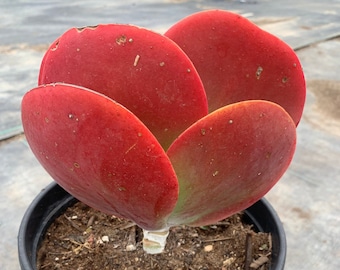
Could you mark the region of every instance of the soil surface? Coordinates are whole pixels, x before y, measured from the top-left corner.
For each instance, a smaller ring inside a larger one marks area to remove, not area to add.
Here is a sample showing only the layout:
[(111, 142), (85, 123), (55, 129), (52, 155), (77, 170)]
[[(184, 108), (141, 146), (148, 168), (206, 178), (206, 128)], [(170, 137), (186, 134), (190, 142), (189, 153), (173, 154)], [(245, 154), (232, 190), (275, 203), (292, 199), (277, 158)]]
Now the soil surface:
[(64, 214), (57, 218), (47, 231), (38, 253), (37, 270), (47, 269), (84, 270), (102, 269), (115, 270), (122, 269), (126, 270), (151, 269), (192, 270), (196, 269), (205, 270), (218, 269), (223, 270), (254, 269), (269, 270), (271, 247), (271, 234), (253, 232), (251, 226), (242, 222), (242, 214), (235, 215), (216, 224), (204, 227), (195, 227), (181, 226), (171, 228), (163, 254), (151, 255), (144, 253), (142, 246), (142, 230), (129, 221), (112, 216), (108, 216), (89, 207), (78, 201), (74, 206), (68, 208)]

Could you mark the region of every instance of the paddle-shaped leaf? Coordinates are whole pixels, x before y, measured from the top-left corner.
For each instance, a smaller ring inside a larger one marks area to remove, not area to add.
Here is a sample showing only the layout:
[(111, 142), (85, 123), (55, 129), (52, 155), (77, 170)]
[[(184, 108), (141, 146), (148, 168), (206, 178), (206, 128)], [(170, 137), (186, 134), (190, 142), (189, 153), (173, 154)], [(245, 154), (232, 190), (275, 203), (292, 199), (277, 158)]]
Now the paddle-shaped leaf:
[(227, 11), (217, 10), (210, 10), (197, 13), (183, 19), (170, 28), (165, 34), (180, 46), (193, 62), (199, 73), (207, 94), (210, 112), (228, 104), (250, 99), (267, 100), (280, 104), (292, 117), (296, 125), (299, 123), (304, 106), (306, 89), (304, 77), (301, 65), (294, 51), (280, 39), (264, 31), (242, 16)]
[(184, 132), (170, 147), (167, 152), (177, 174), (180, 188), (179, 200), (169, 220), (169, 225), (186, 224), (197, 226), (211, 224), (246, 208), (254, 203), (267, 193), (272, 186), (277, 182), (287, 168), (295, 151), (296, 137), (296, 130), (294, 122), (285, 110), (277, 104), (266, 101), (245, 101), (238, 103), (232, 104), (215, 111), (197, 122)]
[(151, 133), (140, 120), (124, 107), (108, 98), (93, 91), (69, 85), (57, 84), (38, 87), (25, 94), (22, 103), (22, 120), (26, 137), (33, 152), (41, 164), (60, 185), (71, 194), (88, 205), (104, 212), (132, 220), (145, 229), (154, 230), (163, 228), (167, 217), (172, 210), (177, 200), (178, 192), (178, 185), (175, 173), (169, 160), (163, 149)]
[(161, 144), (166, 149), (178, 135), (194, 122), (207, 114), (208, 110), (206, 95), (202, 83), (194, 66), (185, 53), (171, 40), (166, 37), (149, 30), (130, 25), (108, 24), (95, 27), (73, 28), (66, 32), (52, 44), (46, 53), (42, 61), (39, 79), (39, 84), (63, 82), (85, 87), (101, 93), (120, 103), (134, 113), (153, 133)]

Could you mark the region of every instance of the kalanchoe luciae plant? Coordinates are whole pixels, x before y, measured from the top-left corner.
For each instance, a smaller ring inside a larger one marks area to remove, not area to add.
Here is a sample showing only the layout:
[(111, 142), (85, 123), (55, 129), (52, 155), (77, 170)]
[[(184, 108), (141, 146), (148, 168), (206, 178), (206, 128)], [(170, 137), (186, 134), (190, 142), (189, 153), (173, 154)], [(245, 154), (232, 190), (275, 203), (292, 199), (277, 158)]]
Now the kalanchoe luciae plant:
[(285, 172), (294, 154), (296, 142), (296, 127), (301, 117), (305, 99), (305, 81), (300, 63), (293, 50), (281, 40), (262, 30), (241, 16), (225, 11), (214, 10), (197, 13), (177, 23), (163, 35), (136, 26), (113, 24), (71, 29), (58, 38), (49, 48), (42, 61), (39, 79), (39, 86), (26, 93), (22, 102), (22, 120), (26, 137), (33, 152), (41, 164), (62, 187), (81, 201), (103, 212), (132, 220), (144, 230), (144, 249), (150, 253), (161, 253), (170, 227), (183, 224), (198, 226), (211, 224), (246, 208), (264, 196)]

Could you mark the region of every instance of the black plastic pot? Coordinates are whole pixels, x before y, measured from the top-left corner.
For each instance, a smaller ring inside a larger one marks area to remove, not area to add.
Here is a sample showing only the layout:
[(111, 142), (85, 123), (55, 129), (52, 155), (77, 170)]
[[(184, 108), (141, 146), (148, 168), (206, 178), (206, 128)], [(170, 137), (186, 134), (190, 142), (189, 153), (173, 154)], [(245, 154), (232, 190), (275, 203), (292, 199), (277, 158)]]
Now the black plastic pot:
[[(77, 202), (77, 200), (58, 185), (53, 182), (36, 197), (27, 210), (22, 220), (18, 236), (18, 248), (20, 265), (22, 270), (36, 270), (36, 257), (37, 251), (47, 229), (52, 222), (68, 207)], [(245, 210), (245, 218), (247, 223), (252, 224), (259, 231), (272, 233), (272, 259), (271, 270), (283, 270), (286, 256), (286, 240), (284, 231), (280, 220), (273, 208), (266, 199), (262, 199)]]

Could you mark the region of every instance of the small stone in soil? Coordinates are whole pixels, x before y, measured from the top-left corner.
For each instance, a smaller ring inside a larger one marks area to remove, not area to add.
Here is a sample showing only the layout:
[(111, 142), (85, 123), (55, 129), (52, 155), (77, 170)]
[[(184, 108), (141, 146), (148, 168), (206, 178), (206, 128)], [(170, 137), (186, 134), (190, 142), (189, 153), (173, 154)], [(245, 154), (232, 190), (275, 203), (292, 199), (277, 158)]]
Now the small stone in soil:
[(207, 252), (211, 252), (213, 249), (213, 245), (208, 245), (204, 247), (204, 251)]

